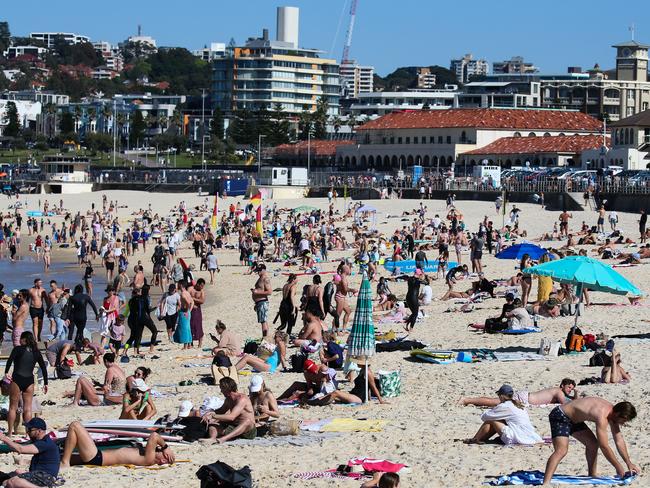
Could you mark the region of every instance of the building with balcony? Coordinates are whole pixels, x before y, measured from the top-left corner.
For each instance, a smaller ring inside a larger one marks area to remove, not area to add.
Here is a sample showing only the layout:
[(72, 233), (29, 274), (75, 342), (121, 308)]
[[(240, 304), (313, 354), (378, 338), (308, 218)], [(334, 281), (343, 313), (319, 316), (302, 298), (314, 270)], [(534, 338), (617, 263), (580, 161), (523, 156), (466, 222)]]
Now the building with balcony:
[(32, 90), (22, 90), (18, 91), (10, 91), (0, 92), (0, 99), (18, 101), (38, 102), (44, 107), (50, 104), (57, 106), (64, 106), (70, 104), (70, 96), (63, 94), (59, 94), (50, 91)]
[[(389, 169), (406, 168), (416, 164), (437, 168), (452, 167), (459, 161), (464, 161), (458, 156), (489, 145), (502, 138), (546, 137), (599, 134), (602, 130), (602, 122), (585, 114), (578, 112), (532, 109), (487, 109), (460, 109), (395, 112), (369, 122), (356, 129), (356, 144), (338, 147), (336, 157), (337, 165), (347, 167)], [(481, 160), (477, 157), (474, 162)]]
[(474, 59), (472, 54), (467, 54), (459, 59), (450, 60), (450, 70), (455, 73), (457, 80), (461, 83), (467, 83), (471, 77), (487, 75), (489, 70), (488, 62), (483, 59)]
[(627, 170), (643, 170), (648, 169), (650, 162), (650, 109), (613, 123), (609, 125), (611, 133), (612, 146), (583, 152), (582, 162), (584, 169), (592, 169), (605, 168), (609, 166), (621, 166)]
[(374, 117), (381, 116), (397, 111), (431, 109), (431, 110), (453, 108), (456, 94), (456, 86), (444, 89), (423, 91), (417, 90), (398, 92), (392, 92), (386, 91), (382, 92), (362, 93), (342, 109), (344, 114), (352, 115), (357, 117), (362, 116)]
[(339, 69), (341, 86), (345, 97), (354, 98), (358, 97), (362, 93), (372, 93), (374, 88), (374, 67), (370, 66), (361, 66), (355, 61), (351, 60), (342, 62)]
[(473, 81), (464, 85), (463, 90), (456, 95), (456, 106), (470, 108), (488, 108), (492, 107), (503, 108), (535, 108), (541, 106), (541, 83), (537, 81), (530, 81), (526, 79), (517, 79), (516, 77), (492, 75), (481, 81)]
[(513, 56), (510, 60), (497, 62), (493, 62), (492, 67), (492, 74), (518, 74), (537, 73), (539, 69), (531, 63), (525, 62), (523, 57), (519, 56)]
[(417, 70), (417, 89), (434, 89), (437, 81), (437, 76), (433, 73), (431, 73), (431, 69), (428, 67), (418, 67)]
[(39, 32), (35, 33), (30, 33), (30, 38), (43, 42), (46, 48), (50, 49), (54, 47), (55, 43), (59, 40), (71, 45), (90, 42), (90, 38), (86, 36), (80, 35), (73, 33), (51, 32)]
[(123, 59), (118, 46), (115, 46), (110, 43), (105, 41), (95, 42), (94, 41), (93, 46), (96, 51), (101, 54), (104, 60), (104, 65), (107, 70), (111, 71), (120, 72), (123, 70), (124, 64)]
[(4, 52), (4, 56), (8, 59), (13, 59), (25, 56), (30, 56), (36, 59), (43, 59), (48, 50), (42, 47), (34, 46), (26, 45), (28, 46), (11, 46)]
[(226, 55), (226, 43), (211, 42), (209, 46), (205, 46), (201, 49), (193, 51), (193, 55), (205, 61), (209, 62)]
[(250, 110), (271, 109), (278, 105), (289, 115), (297, 116), (304, 112), (314, 112), (321, 97), (327, 101), (328, 115), (337, 115), (339, 111), (340, 85), (339, 66), (335, 60), (320, 57), (321, 51), (298, 47), (298, 9), (293, 7), (279, 7), (278, 12), (278, 26), (276, 40), (270, 40), (268, 30), (264, 28), (262, 38), (250, 38), (243, 46), (235, 47), (227, 55), (214, 61), (213, 72), (212, 100), (214, 107), (218, 107), (227, 115), (238, 110)]

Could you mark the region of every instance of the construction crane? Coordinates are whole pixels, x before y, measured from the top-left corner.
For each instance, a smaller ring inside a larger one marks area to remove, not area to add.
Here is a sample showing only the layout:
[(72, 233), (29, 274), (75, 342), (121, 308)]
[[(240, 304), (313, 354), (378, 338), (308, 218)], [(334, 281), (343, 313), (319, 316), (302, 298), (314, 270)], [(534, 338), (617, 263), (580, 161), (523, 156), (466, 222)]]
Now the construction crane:
[(347, 32), (346, 39), (343, 51), (342, 59), (341, 64), (349, 62), (349, 55), (352, 41), (352, 37), (355, 23), (356, 12), (357, 8), (358, 0), (351, 0), (350, 13), (350, 20)]

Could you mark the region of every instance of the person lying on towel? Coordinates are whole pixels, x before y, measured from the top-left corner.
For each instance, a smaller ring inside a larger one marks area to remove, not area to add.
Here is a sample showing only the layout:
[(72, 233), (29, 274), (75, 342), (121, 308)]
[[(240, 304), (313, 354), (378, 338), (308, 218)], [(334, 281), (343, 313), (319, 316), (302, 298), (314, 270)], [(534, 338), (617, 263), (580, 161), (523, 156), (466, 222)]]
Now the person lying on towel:
[[(173, 464), (175, 460), (175, 455), (160, 435), (154, 432), (150, 435), (144, 448), (123, 448), (100, 451), (95, 444), (87, 430), (78, 421), (74, 421), (68, 427), (61, 463), (61, 470), (76, 465), (108, 466), (123, 465), (148, 466), (168, 464)], [(72, 454), (76, 450), (79, 454)]]

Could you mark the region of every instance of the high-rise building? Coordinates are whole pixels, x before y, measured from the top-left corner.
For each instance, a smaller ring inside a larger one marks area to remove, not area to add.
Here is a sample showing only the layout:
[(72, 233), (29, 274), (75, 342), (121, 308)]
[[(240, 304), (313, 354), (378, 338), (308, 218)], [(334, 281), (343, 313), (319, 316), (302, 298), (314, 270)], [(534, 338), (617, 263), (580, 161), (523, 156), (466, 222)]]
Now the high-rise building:
[(341, 85), (344, 91), (344, 96), (351, 98), (357, 98), (360, 93), (372, 93), (374, 85), (374, 66), (362, 66), (351, 60), (342, 63), (340, 66), (340, 79)]
[(314, 111), (320, 98), (325, 98), (328, 106), (328, 114), (335, 115), (339, 112), (340, 87), (339, 66), (335, 60), (320, 57), (321, 51), (298, 47), (298, 9), (291, 7), (278, 7), (278, 24), (276, 40), (270, 40), (268, 30), (264, 28), (262, 38), (251, 38), (242, 46), (229, 49), (227, 55), (215, 60), (212, 93), (213, 105), (227, 113), (244, 109), (252, 110), (271, 109), (279, 104), (286, 113), (293, 115)]
[(535, 73), (539, 72), (539, 69), (531, 63), (526, 63), (523, 57), (519, 56), (514, 56), (509, 60), (498, 62), (494, 62), (492, 68), (492, 74), (520, 74)]
[(431, 73), (430, 68), (426, 67), (417, 68), (417, 89), (432, 89), (435, 87), (437, 78), (435, 74)]
[(468, 82), (472, 76), (476, 76), (487, 75), (489, 70), (489, 64), (483, 59), (473, 59), (473, 54), (467, 54), (459, 59), (451, 60), (450, 66), (450, 70), (455, 73), (458, 81), (462, 83)]
[(60, 39), (69, 44), (89, 43), (91, 38), (73, 33), (51, 32), (42, 32), (40, 33), (30, 33), (30, 38), (43, 42), (48, 49), (50, 49), (54, 47), (56, 40)]

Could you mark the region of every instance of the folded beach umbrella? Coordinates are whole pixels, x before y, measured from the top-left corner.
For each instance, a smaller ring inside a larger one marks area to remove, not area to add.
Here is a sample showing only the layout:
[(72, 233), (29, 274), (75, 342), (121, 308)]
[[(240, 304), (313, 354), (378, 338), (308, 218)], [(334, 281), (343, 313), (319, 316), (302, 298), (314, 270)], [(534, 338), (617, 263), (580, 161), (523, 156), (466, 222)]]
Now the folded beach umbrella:
[[(576, 285), (577, 289), (576, 293), (581, 303), (584, 288), (595, 291), (599, 291), (619, 295), (643, 296), (643, 292), (614, 269), (598, 260), (585, 256), (568, 256), (562, 259), (541, 264), (522, 270), (527, 274), (551, 277), (555, 282)], [(576, 325), (578, 315), (576, 313)]]
[(536, 260), (549, 252), (547, 250), (531, 243), (521, 243), (508, 247), (496, 255), (496, 258), (501, 259), (512, 259), (521, 260), (524, 255), (528, 254), (532, 260)]
[(309, 213), (313, 211), (317, 210), (317, 207), (307, 205), (303, 205), (294, 209), (295, 214), (296, 213)]
[[(370, 281), (365, 274), (359, 292), (351, 332), (347, 341), (347, 349), (348, 357), (354, 356), (367, 358), (375, 354), (375, 337), (373, 320), (372, 315), (372, 297)], [(366, 360), (366, 392), (368, 379), (367, 368), (368, 362)]]

